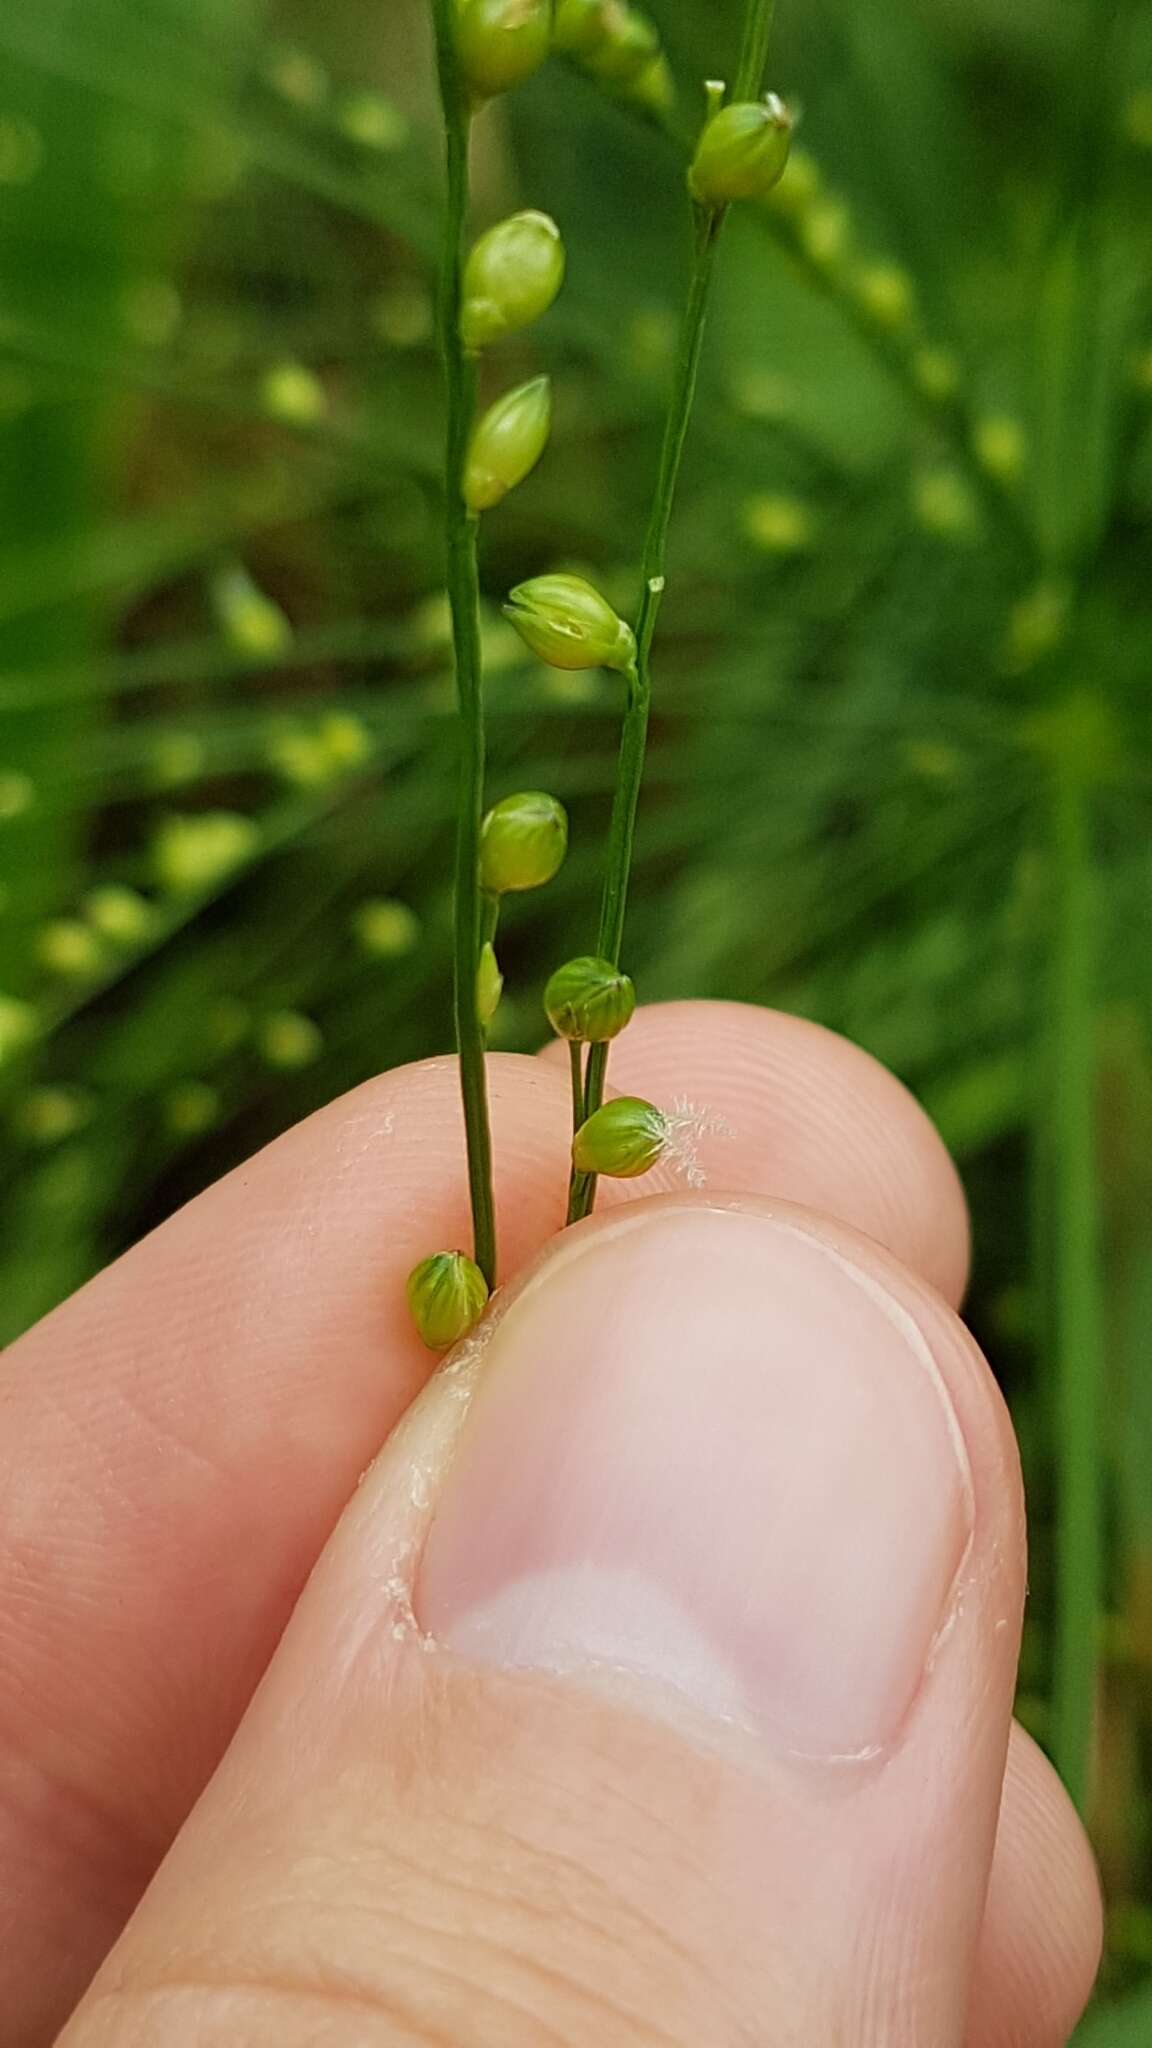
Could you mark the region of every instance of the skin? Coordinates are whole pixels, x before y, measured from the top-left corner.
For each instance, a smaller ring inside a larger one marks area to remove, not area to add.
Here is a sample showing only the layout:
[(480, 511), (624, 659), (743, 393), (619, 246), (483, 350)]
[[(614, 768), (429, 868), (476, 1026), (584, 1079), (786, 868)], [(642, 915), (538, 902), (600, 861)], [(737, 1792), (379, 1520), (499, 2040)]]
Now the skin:
[[(596, 1678), (506, 1675), (397, 1631), (384, 1559), (402, 1557), (408, 1600), (436, 1502), (450, 1482), (461, 1402), (431, 1369), (404, 1310), (404, 1277), (430, 1248), (468, 1242), (456, 1074), (447, 1060), (387, 1074), (310, 1119), (182, 1211), (6, 1353), (0, 1368), (0, 1999), (8, 2048), (334, 2044), (743, 2044), (766, 2039), (809, 2048), (1061, 2048), (1084, 2005), (1098, 1962), (1101, 1912), (1091, 1855), (1057, 1778), (1010, 1717), (1024, 1578), (1023, 1527), (1012, 1433), (992, 1379), (954, 1315), (966, 1279), (968, 1226), (958, 1180), (937, 1137), (911, 1098), (865, 1054), (815, 1026), (739, 1006), (679, 1004), (642, 1012), (613, 1051), (612, 1087), (662, 1102), (685, 1096), (729, 1128), (699, 1140), (708, 1194), (688, 1196), (669, 1170), (605, 1191), (604, 1214), (583, 1227), (580, 1286), (592, 1292), (622, 1203), (645, 1203), (657, 1234), (722, 1189), (752, 1221), (796, 1218), (918, 1321), (959, 1414), (977, 1502), (971, 1565), (987, 1596), (967, 1601), (943, 1637), (887, 1767), (833, 1802), (748, 1742), (669, 1717), (661, 1701)], [(565, 1343), (581, 1310), (556, 1251), (570, 1104), (562, 1056), (491, 1061), (501, 1243), (508, 1278), (540, 1258)], [(829, 1931), (828, 1871), (860, 1876)]]

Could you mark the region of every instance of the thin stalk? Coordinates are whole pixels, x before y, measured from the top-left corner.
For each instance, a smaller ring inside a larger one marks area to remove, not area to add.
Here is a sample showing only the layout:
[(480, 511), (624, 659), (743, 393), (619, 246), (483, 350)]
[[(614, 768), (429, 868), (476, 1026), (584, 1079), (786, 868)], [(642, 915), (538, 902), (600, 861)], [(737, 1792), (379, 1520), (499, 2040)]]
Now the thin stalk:
[[(913, 354), (899, 339), (885, 334), (872, 322), (849, 287), (847, 270), (820, 266), (807, 253), (793, 223), (766, 209), (755, 209), (753, 215), (760, 228), (780, 245), (813, 290), (823, 294), (886, 371), (911, 407), (922, 413), (948, 445), (957, 464), (1000, 536), (1018, 559), (1022, 576), (1035, 572), (1036, 540), (1014, 497), (1011, 485), (1000, 483), (985, 470), (973, 453), (975, 420), (970, 403), (961, 393), (936, 397), (916, 380)], [(634, 107), (633, 114), (654, 128), (683, 156), (692, 157), (699, 129), (672, 110), (655, 116)], [(740, 64), (733, 100), (756, 98), (763, 80), (763, 62), (756, 72), (757, 52), (766, 52), (775, 6), (765, 8), (767, 27), (762, 41), (752, 44), (750, 23), (744, 31), (751, 55)], [(748, 78), (747, 91), (739, 90)]]
[(1069, 1792), (1082, 1809), (1090, 1794), (1096, 1698), (1103, 1559), (1101, 1478), (1103, 1337), (1099, 1260), (1099, 1197), (1095, 1143), (1094, 971), (1096, 922), (1088, 793), (1071, 765), (1058, 765), (1051, 820), (1056, 898), (1052, 987), (1052, 1111), (1055, 1164), (1054, 1290), (1057, 1387), (1057, 1456), (1056, 1635), (1054, 1683), (1054, 1755)]
[[(638, 802), (644, 762), (651, 700), (651, 651), (666, 583), (667, 540), (680, 470), (695, 398), (706, 317), (724, 210), (694, 208), (694, 257), (688, 297), (680, 329), (678, 353), (653, 504), (644, 548), (641, 603), (636, 627), (637, 661), (628, 681), (628, 694), (607, 858), (597, 953), (617, 966), (620, 962)], [(749, 100), (761, 91), (773, 21), (775, 0), (748, 0), (733, 100)], [(584, 1090), (584, 1116), (592, 1115), (602, 1102), (610, 1049), (605, 1043), (590, 1048)], [(596, 1177), (573, 1173), (570, 1183), (569, 1222), (589, 1214), (595, 1202)]]
[(569, 1046), (573, 1112), (573, 1131), (574, 1135), (579, 1131), (585, 1119), (584, 1102), (584, 1078), (583, 1074), (584, 1058), (584, 1047), (580, 1042), (570, 1041)]
[(775, 11), (775, 0), (752, 0), (746, 13), (742, 46), (731, 97), (734, 102), (741, 103), (756, 99), (762, 90)]
[(460, 772), (455, 883), (454, 1007), (466, 1140), (475, 1261), (492, 1288), (497, 1272), (491, 1136), (487, 1095), (484, 1032), (477, 1012), (476, 979), (482, 944), (483, 913), (479, 883), (479, 854), (484, 795), (485, 751), (476, 520), (464, 503), (463, 476), (476, 407), (476, 370), (460, 339), (460, 313), (469, 195), (470, 112), (457, 70), (455, 42), (456, 0), (432, 0), (445, 139), (447, 199), (440, 305), (440, 336), (447, 404), (445, 479), (447, 564), (459, 709)]
[[(665, 588), (668, 532), (696, 391), (707, 312), (723, 212), (696, 208), (694, 219), (694, 256), (688, 296), (681, 324), (676, 364), (642, 566), (642, 593), (636, 628), (637, 659), (628, 679), (628, 691), (608, 845), (597, 949), (600, 957), (620, 965), (637, 811), (645, 757), (651, 698), (651, 652)], [(602, 1103), (609, 1047), (600, 1043), (589, 1051), (584, 1100), (585, 1115), (591, 1115)], [(590, 1214), (595, 1199), (596, 1177), (574, 1174), (570, 1185), (569, 1222)]]

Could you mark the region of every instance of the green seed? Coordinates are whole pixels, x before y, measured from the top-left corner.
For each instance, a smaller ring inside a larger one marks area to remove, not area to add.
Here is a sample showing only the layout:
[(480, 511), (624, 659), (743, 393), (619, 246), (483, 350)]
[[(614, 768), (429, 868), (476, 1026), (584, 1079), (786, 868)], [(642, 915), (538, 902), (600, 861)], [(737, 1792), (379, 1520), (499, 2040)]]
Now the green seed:
[(91, 890), (84, 900), (84, 909), (88, 921), (102, 937), (118, 945), (131, 946), (144, 940), (153, 928), (154, 915), (152, 906), (145, 897), (133, 889), (116, 884), (107, 884)]
[(629, 86), (646, 68), (659, 53), (659, 37), (655, 28), (647, 19), (630, 8), (620, 5), (608, 9), (607, 32), (588, 54), (588, 67), (596, 76), (613, 85)]
[(593, 956), (573, 959), (555, 971), (545, 988), (544, 1005), (551, 1025), (560, 1038), (581, 1043), (605, 1043), (616, 1037), (630, 1022), (636, 1007), (636, 991), (630, 978), (610, 962)]
[(548, 56), (551, 38), (551, 0), (460, 0), (457, 33), (458, 57), (464, 80), (473, 96), (482, 100), (512, 89), (532, 75)]
[(482, 949), (477, 975), (476, 994), (477, 1014), (482, 1025), (486, 1028), (490, 1025), (499, 1007), (504, 984), (494, 947), (490, 942), (486, 942)]
[(636, 662), (636, 643), (631, 629), (592, 585), (577, 576), (559, 574), (536, 577), (513, 588), (503, 610), (529, 648), (551, 666), (571, 671), (606, 667), (626, 674)]
[(626, 84), (636, 77), (659, 51), (659, 36), (653, 24), (625, 0), (558, 0), (553, 37), (557, 51), (576, 59), (582, 67), (609, 83)]
[(464, 1254), (458, 1251), (433, 1255), (419, 1263), (409, 1275), (406, 1289), (409, 1306), (418, 1332), (426, 1346), (433, 1351), (447, 1350), (467, 1334), (480, 1317), (489, 1297), (488, 1285), (478, 1267)]
[(556, 223), (543, 212), (528, 211), (509, 217), (480, 238), (472, 250), (465, 269), (460, 332), (467, 348), (475, 351), (530, 325), (549, 309), (561, 288), (565, 272), (565, 249)]
[(481, 830), (480, 881), (483, 890), (493, 896), (533, 889), (553, 880), (565, 857), (568, 840), (568, 818), (561, 803), (545, 792), (522, 792), (505, 798), (486, 813)]
[(35, 1037), (38, 1024), (37, 1012), (28, 1002), (0, 994), (0, 1065), (20, 1052)]
[(419, 919), (409, 905), (394, 899), (368, 899), (358, 907), (351, 919), (352, 930), (363, 951), (371, 957), (385, 959), (402, 957), (414, 951), (420, 942), (421, 928)]
[(313, 1063), (323, 1051), (323, 1035), (315, 1021), (302, 1013), (286, 1010), (272, 1014), (264, 1021), (258, 1036), (259, 1049), (266, 1063), (274, 1068), (286, 1071), (299, 1070)]
[(612, 0), (558, 0), (554, 26), (554, 44), (559, 53), (583, 58), (593, 51), (606, 32), (606, 22), (611, 10)]
[(152, 851), (154, 869), (161, 886), (173, 893), (197, 893), (214, 887), (252, 856), (259, 841), (259, 829), (254, 821), (238, 813), (210, 812), (184, 816), (176, 815), (164, 820), (156, 834)]
[(551, 389), (548, 377), (540, 377), (504, 395), (483, 415), (474, 432), (467, 456), (463, 489), (466, 506), (475, 514), (493, 508), (533, 470), (547, 443), (551, 421)]
[(663, 1113), (652, 1104), (639, 1098), (622, 1097), (601, 1106), (578, 1130), (573, 1140), (572, 1155), (575, 1166), (580, 1173), (626, 1179), (640, 1177), (655, 1166), (667, 1148), (669, 1123)]
[(273, 660), (291, 645), (293, 637), (291, 624), (282, 609), (258, 587), (243, 566), (236, 564), (222, 569), (213, 580), (211, 591), (213, 606), (222, 632), (230, 648), (242, 658), (260, 661)]
[(780, 179), (788, 159), (793, 123), (791, 114), (777, 95), (769, 94), (763, 102), (730, 104), (708, 121), (699, 140), (688, 178), (691, 194), (702, 206), (718, 208), (735, 201), (764, 199)]
[(674, 105), (676, 95), (672, 72), (664, 55), (660, 53), (650, 60), (628, 85), (625, 96), (633, 104), (657, 116), (668, 113)]
[(99, 936), (85, 923), (75, 918), (60, 918), (48, 921), (37, 934), (36, 953), (40, 964), (53, 973), (66, 977), (83, 978), (97, 974), (104, 963), (105, 955)]

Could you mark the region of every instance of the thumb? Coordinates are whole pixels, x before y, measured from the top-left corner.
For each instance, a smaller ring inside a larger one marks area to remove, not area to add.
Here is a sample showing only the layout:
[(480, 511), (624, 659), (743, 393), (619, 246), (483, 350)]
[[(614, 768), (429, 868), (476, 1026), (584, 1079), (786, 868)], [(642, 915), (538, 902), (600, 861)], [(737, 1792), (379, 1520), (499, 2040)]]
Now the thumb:
[(426, 1390), (368, 1476), (326, 1551), (232, 1748), (118, 1947), (62, 2038), (62, 2048), (444, 2044), (445, 2048), (587, 2043), (695, 2048), (773, 2042), (961, 2048), (1003, 1778), (1022, 1595), (1022, 1516), (1012, 1435), (987, 1370), (951, 1312), (869, 1241), (784, 1204), (677, 1199), (636, 1205), (566, 1236)]

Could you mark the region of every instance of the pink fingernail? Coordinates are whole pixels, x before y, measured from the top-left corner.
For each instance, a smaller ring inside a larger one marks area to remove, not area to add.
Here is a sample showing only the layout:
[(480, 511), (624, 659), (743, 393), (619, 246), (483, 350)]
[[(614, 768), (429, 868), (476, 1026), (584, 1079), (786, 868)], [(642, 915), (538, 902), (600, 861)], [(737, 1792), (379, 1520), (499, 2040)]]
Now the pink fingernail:
[(757, 1730), (783, 1750), (824, 1757), (864, 1755), (895, 1739), (920, 1684), (972, 1526), (965, 1447), (947, 1394), (918, 1325), (877, 1280), (811, 1235), (760, 1213), (691, 1208), (625, 1220), (557, 1255), (510, 1308), (490, 1341), (482, 1379), (430, 1530), (416, 1595), (420, 1622), (441, 1644), (503, 1669), (623, 1672), (672, 1687), (701, 1710)]

